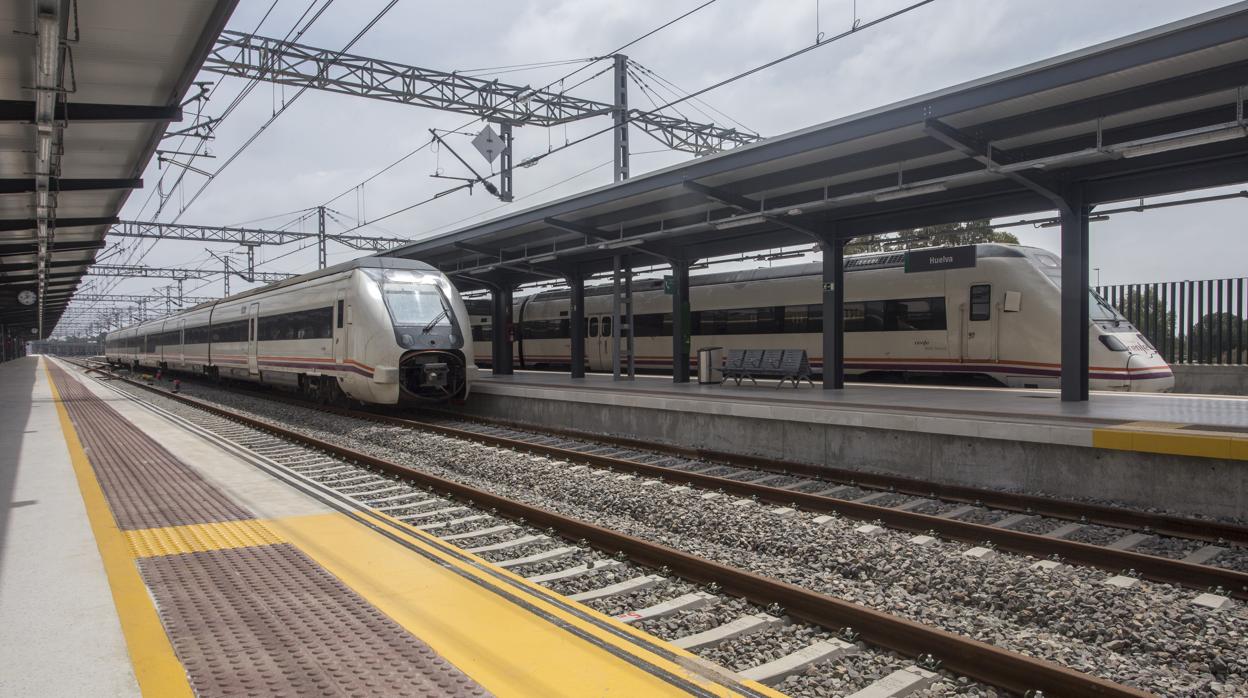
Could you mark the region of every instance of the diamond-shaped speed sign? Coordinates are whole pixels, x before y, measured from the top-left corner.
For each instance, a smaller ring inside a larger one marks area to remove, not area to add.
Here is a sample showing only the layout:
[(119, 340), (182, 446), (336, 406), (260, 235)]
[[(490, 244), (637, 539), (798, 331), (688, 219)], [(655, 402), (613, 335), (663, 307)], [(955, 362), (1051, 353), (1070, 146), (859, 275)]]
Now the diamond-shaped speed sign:
[(504, 146), (503, 142), (500, 136), (487, 124), (483, 130), (473, 139), (472, 143), (487, 161), (491, 163), (499, 157)]

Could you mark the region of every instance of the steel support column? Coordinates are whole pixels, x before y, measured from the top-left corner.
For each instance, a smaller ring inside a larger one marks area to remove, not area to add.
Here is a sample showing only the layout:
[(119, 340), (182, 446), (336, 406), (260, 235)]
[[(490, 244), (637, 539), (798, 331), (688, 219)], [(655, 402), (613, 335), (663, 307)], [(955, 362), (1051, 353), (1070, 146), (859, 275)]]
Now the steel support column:
[(513, 375), (513, 343), (511, 339), (513, 331), (512, 319), (513, 289), (508, 285), (502, 284), (492, 292), (493, 304), (491, 323), (492, 331), (492, 374), (497, 375)]
[(508, 121), (504, 121), (500, 124), (500, 136), (503, 146), (500, 156), (500, 190), (499, 199), (504, 202), (510, 202), (514, 200), (513, 181), (513, 124)]
[(614, 266), (612, 288), (612, 316), (611, 339), (613, 375), (614, 380), (632, 380), (635, 376), (633, 317), (632, 278), (631, 265), (625, 256), (615, 255), (613, 261)]
[(571, 290), (570, 313), (570, 337), (571, 343), (570, 374), (572, 378), (585, 378), (585, 348), (586, 334), (584, 292), (584, 278), (580, 271), (568, 274), (567, 281)]
[(615, 126), (613, 131), (614, 159), (614, 181), (619, 182), (629, 178), (628, 110), (628, 92), (627, 57), (617, 53), (614, 57), (613, 87), (614, 105), (612, 113)]
[(673, 383), (688, 383), (690, 379), (690, 317), (689, 266), (686, 260), (679, 258), (672, 261), (673, 288), (672, 303), (672, 327)]
[(324, 269), (327, 265), (327, 257), (326, 218), (326, 213), (324, 205), (318, 208), (318, 232), (317, 236), (318, 248), (318, 269)]
[(822, 318), (823, 390), (838, 390), (844, 388), (844, 252), (845, 240), (837, 238), (834, 231), (825, 237), (821, 247), (823, 251), (822, 276)]
[(1061, 210), (1061, 231), (1062, 281), (1060, 307), (1061, 375), (1061, 398), (1064, 402), (1089, 400), (1089, 262), (1088, 221), (1089, 207), (1085, 205), (1082, 188), (1076, 187), (1065, 193), (1065, 204)]

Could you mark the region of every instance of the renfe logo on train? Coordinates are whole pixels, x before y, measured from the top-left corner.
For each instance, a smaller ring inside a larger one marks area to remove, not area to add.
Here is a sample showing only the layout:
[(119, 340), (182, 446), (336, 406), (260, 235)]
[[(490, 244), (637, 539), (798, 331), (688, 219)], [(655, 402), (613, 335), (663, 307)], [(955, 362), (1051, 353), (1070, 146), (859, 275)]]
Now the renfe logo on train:
[(971, 268), (976, 266), (976, 248), (972, 245), (967, 246), (928, 250), (907, 251), (905, 258), (905, 273), (909, 273), (948, 269)]

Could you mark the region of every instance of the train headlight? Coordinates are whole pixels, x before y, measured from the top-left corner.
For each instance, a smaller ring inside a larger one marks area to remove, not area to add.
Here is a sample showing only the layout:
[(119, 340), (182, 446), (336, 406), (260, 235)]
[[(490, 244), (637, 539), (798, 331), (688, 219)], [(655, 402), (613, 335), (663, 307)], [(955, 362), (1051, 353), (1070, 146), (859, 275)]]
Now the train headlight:
[(409, 347), (414, 346), (415, 340), (412, 335), (407, 333), (403, 333), (400, 338), (402, 346)]
[(1117, 352), (1124, 352), (1128, 350), (1127, 346), (1118, 338), (1116, 336), (1105, 334), (1099, 336), (1100, 341), (1110, 350)]

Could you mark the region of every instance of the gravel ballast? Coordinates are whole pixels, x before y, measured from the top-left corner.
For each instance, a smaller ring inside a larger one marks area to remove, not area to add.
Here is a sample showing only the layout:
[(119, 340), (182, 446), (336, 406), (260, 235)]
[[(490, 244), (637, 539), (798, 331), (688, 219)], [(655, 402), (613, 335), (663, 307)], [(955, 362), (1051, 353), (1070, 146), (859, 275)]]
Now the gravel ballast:
[[(1073, 567), (1060, 574), (1031, 572), (1032, 557), (1006, 554), (981, 562), (960, 555), (968, 546), (943, 541), (920, 547), (907, 543), (910, 534), (890, 530), (870, 537), (854, 532), (860, 521), (838, 518), (818, 527), (807, 513), (783, 518), (758, 505), (733, 506), (731, 496), (702, 500), (700, 491), (671, 492), (664, 486), (641, 487), (642, 479), (617, 480), (592, 469), (570, 471), (569, 465), (471, 443), (235, 395), (197, 385), (183, 390), (257, 416), (283, 422), (320, 439), (331, 433), (335, 441), (376, 455), (721, 562), (776, 578), (1110, 679), (1166, 695), (1248, 694), (1248, 660), (1242, 639), (1248, 623), (1243, 603), (1218, 613), (1190, 605), (1195, 591), (1147, 581), (1130, 590), (1105, 585), (1106, 572)], [(1121, 529), (1087, 526), (1071, 538), (1106, 543), (1128, 532)], [(762, 654), (725, 656), (723, 663), (739, 669), (742, 662), (762, 663), (765, 650), (749, 645)], [(946, 511), (958, 505), (934, 502), (923, 506)], [(567, 557), (552, 569), (574, 565)], [(737, 644), (762, 642), (750, 635)], [(815, 688), (799, 693), (821, 695)]]

